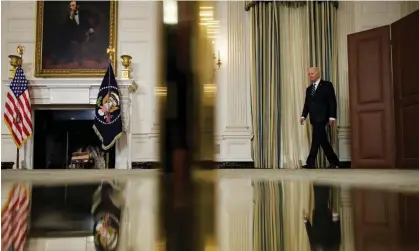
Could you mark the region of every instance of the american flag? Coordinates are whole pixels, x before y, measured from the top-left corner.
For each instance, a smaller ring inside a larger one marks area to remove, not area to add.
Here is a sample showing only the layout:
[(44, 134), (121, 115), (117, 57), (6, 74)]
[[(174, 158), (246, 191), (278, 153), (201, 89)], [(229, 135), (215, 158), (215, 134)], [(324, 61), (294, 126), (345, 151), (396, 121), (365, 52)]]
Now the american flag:
[(14, 185), (9, 195), (8, 200), (2, 210), (1, 217), (1, 232), (2, 250), (9, 251), (11, 250), (16, 251), (23, 251), (26, 238), (27, 234), (28, 225), (29, 203), (29, 192), (26, 186), (19, 183)]
[(19, 66), (16, 71), (15, 76), (13, 80), (10, 85), (10, 89), (7, 94), (5, 107), (4, 118), (5, 123), (8, 127), (11, 133), (12, 137), (18, 148), (20, 148), (31, 135), (33, 130), (32, 121), (32, 111), (30, 101), (30, 97), (28, 87), (28, 81), (25, 76), (23, 69)]

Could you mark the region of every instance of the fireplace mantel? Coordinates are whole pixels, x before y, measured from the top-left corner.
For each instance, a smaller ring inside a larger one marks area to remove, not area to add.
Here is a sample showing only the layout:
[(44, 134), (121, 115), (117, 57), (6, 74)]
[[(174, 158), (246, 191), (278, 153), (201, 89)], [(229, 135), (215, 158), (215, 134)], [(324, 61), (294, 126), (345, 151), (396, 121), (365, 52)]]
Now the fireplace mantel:
[[(34, 80), (29, 80), (30, 86), (32, 104), (95, 104), (96, 102), (97, 96), (102, 79), (38, 79)], [(132, 80), (117, 80), (120, 91), (120, 95), (123, 97), (128, 97), (128, 87), (132, 85)]]
[[(70, 109), (72, 105), (92, 105), (96, 104), (98, 92), (103, 79), (99, 78), (69, 79), (50, 79), (28, 79), (31, 99), (31, 103), (34, 109), (40, 105), (53, 108), (57, 106), (67, 105)], [(116, 148), (116, 168), (121, 169), (131, 169), (131, 125), (130, 120), (132, 113), (132, 109), (131, 105), (132, 99), (132, 93), (128, 90), (134, 80), (117, 80), (121, 98), (121, 111), (123, 119), (123, 123), (124, 135), (117, 141)], [(23, 166), (29, 169), (33, 168), (32, 164), (33, 142), (29, 139), (21, 154), (21, 159)], [(9, 87), (11, 80), (3, 80), (3, 86)], [(143, 88), (139, 87), (137, 92), (144, 92)]]

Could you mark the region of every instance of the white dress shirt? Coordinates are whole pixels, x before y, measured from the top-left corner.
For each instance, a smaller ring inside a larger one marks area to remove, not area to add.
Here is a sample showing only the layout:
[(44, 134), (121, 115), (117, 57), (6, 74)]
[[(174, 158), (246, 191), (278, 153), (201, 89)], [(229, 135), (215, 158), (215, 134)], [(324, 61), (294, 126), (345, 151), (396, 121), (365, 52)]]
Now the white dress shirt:
[(314, 89), (316, 90), (320, 82), (320, 79), (319, 79), (313, 83)]
[(74, 17), (76, 24), (79, 25), (80, 23), (79, 14), (78, 11)]

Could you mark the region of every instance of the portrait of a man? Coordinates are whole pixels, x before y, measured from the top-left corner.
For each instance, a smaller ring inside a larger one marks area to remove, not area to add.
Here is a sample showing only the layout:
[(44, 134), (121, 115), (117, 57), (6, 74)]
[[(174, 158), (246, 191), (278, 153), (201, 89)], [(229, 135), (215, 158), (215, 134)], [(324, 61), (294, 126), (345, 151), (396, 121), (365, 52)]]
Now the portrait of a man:
[(80, 77), (99, 76), (104, 74), (110, 59), (105, 50), (110, 46), (116, 48), (116, 1), (45, 1), (38, 2), (37, 31), (37, 48), (35, 74), (41, 77)]

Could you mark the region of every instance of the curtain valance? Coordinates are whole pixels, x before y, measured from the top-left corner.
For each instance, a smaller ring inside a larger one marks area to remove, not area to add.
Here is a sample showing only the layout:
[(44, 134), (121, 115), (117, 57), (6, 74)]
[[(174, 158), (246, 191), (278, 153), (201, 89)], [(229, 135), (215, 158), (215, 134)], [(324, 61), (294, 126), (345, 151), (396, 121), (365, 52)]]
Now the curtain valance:
[[(285, 5), (289, 7), (294, 7), (294, 8), (303, 6), (307, 5), (307, 1), (274, 1), (258, 0), (254, 0), (252, 1), (246, 1), (245, 7), (245, 11), (249, 11), (252, 7), (259, 3), (264, 3), (277, 2), (281, 4)], [(320, 3), (328, 3), (326, 2), (332, 3), (332, 5), (336, 8), (338, 8), (339, 2), (337, 1), (315, 1), (313, 2)]]

